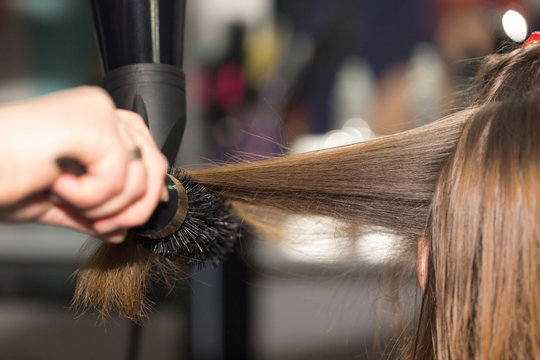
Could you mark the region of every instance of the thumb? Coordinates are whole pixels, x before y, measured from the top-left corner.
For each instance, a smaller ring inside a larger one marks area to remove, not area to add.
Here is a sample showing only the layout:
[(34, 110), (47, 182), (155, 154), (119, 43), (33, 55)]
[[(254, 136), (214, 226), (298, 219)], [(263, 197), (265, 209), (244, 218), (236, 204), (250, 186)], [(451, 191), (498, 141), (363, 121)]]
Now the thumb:
[(127, 233), (127, 230), (123, 229), (116, 230), (108, 233), (99, 233), (95, 230), (93, 222), (78, 215), (69, 209), (56, 203), (35, 220), (44, 224), (55, 225), (69, 228), (101, 239), (111, 243), (119, 243), (123, 241)]

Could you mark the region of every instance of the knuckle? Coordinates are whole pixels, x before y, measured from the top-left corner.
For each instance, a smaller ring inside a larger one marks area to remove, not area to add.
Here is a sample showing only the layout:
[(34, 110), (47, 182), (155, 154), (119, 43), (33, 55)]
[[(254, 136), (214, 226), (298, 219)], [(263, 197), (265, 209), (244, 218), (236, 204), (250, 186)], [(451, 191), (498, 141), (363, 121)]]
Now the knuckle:
[(142, 116), (135, 112), (129, 110), (121, 109), (116, 109), (115, 112), (119, 119), (130, 126), (139, 131), (145, 130), (148, 131), (146, 124)]
[(93, 124), (108, 121), (112, 117), (115, 106), (112, 98), (108, 95), (104, 89), (96, 86), (80, 86), (76, 88), (68, 90), (62, 95), (57, 95), (64, 101), (67, 111), (72, 111), (78, 115), (77, 118), (80, 121), (87, 121), (92, 120)]
[(95, 121), (110, 122), (114, 117), (115, 104), (112, 99), (105, 90), (97, 86), (83, 86), (80, 90), (85, 100), (85, 104), (88, 109), (94, 114), (93, 119)]
[(87, 85), (79, 87), (79, 90), (83, 95), (86, 99), (100, 103), (111, 108), (114, 108), (113, 102), (111, 98), (107, 92), (102, 88), (98, 86), (89, 86)]

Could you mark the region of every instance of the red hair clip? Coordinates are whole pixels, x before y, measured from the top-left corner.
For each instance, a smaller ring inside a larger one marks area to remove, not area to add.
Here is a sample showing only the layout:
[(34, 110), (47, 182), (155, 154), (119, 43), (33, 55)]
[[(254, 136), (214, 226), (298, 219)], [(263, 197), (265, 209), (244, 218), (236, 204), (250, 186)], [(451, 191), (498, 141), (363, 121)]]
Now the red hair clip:
[(531, 44), (533, 44), (540, 43), (540, 31), (534, 31), (530, 36), (525, 42), (522, 46), (522, 48), (524, 48)]

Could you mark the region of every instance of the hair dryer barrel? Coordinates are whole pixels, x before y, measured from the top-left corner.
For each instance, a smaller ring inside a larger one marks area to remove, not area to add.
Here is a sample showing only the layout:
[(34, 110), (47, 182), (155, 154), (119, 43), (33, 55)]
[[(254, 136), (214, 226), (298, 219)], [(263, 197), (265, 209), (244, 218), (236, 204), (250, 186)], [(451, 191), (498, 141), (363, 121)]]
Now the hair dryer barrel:
[(185, 78), (182, 68), (185, 11), (185, 0), (90, 0), (93, 13), (95, 28), (102, 59), (104, 72), (103, 86), (111, 95), (118, 107), (135, 111), (144, 118), (157, 144), (172, 165), (175, 161), (181, 141), (186, 119)]
[(104, 72), (107, 73), (121, 66), (144, 63), (169, 64), (182, 69), (185, 8), (185, 0), (90, 0), (94, 19), (95, 29), (103, 62)]

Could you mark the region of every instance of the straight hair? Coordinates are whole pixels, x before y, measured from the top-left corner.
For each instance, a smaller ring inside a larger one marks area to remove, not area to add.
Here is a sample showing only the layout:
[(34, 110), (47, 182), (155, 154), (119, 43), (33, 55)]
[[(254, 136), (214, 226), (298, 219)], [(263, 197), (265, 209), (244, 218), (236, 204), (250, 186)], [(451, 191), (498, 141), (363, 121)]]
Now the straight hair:
[[(540, 80), (540, 46), (534, 44), (505, 54), (488, 56), (479, 67), (470, 106), (431, 124), (401, 133), (357, 144), (302, 154), (284, 156), (260, 161), (226, 165), (189, 172), (194, 179), (222, 196), (236, 213), (256, 230), (269, 234), (279, 228), (280, 220), (289, 215), (319, 215), (339, 220), (347, 231), (354, 233), (370, 226), (381, 227), (400, 236), (398, 257), (409, 259), (415, 257), (417, 237), (426, 237), (429, 242), (427, 281), (415, 334), (402, 348), (401, 357), (417, 359), (524, 358), (540, 358), (539, 212), (540, 190), (540, 98), (536, 90)], [(167, 279), (176, 264), (170, 264), (128, 242), (122, 245), (127, 256), (119, 255), (116, 246), (103, 243), (79, 271), (73, 305), (96, 308), (103, 316), (116, 309), (129, 318), (138, 319), (144, 315), (144, 289), (150, 276)]]

